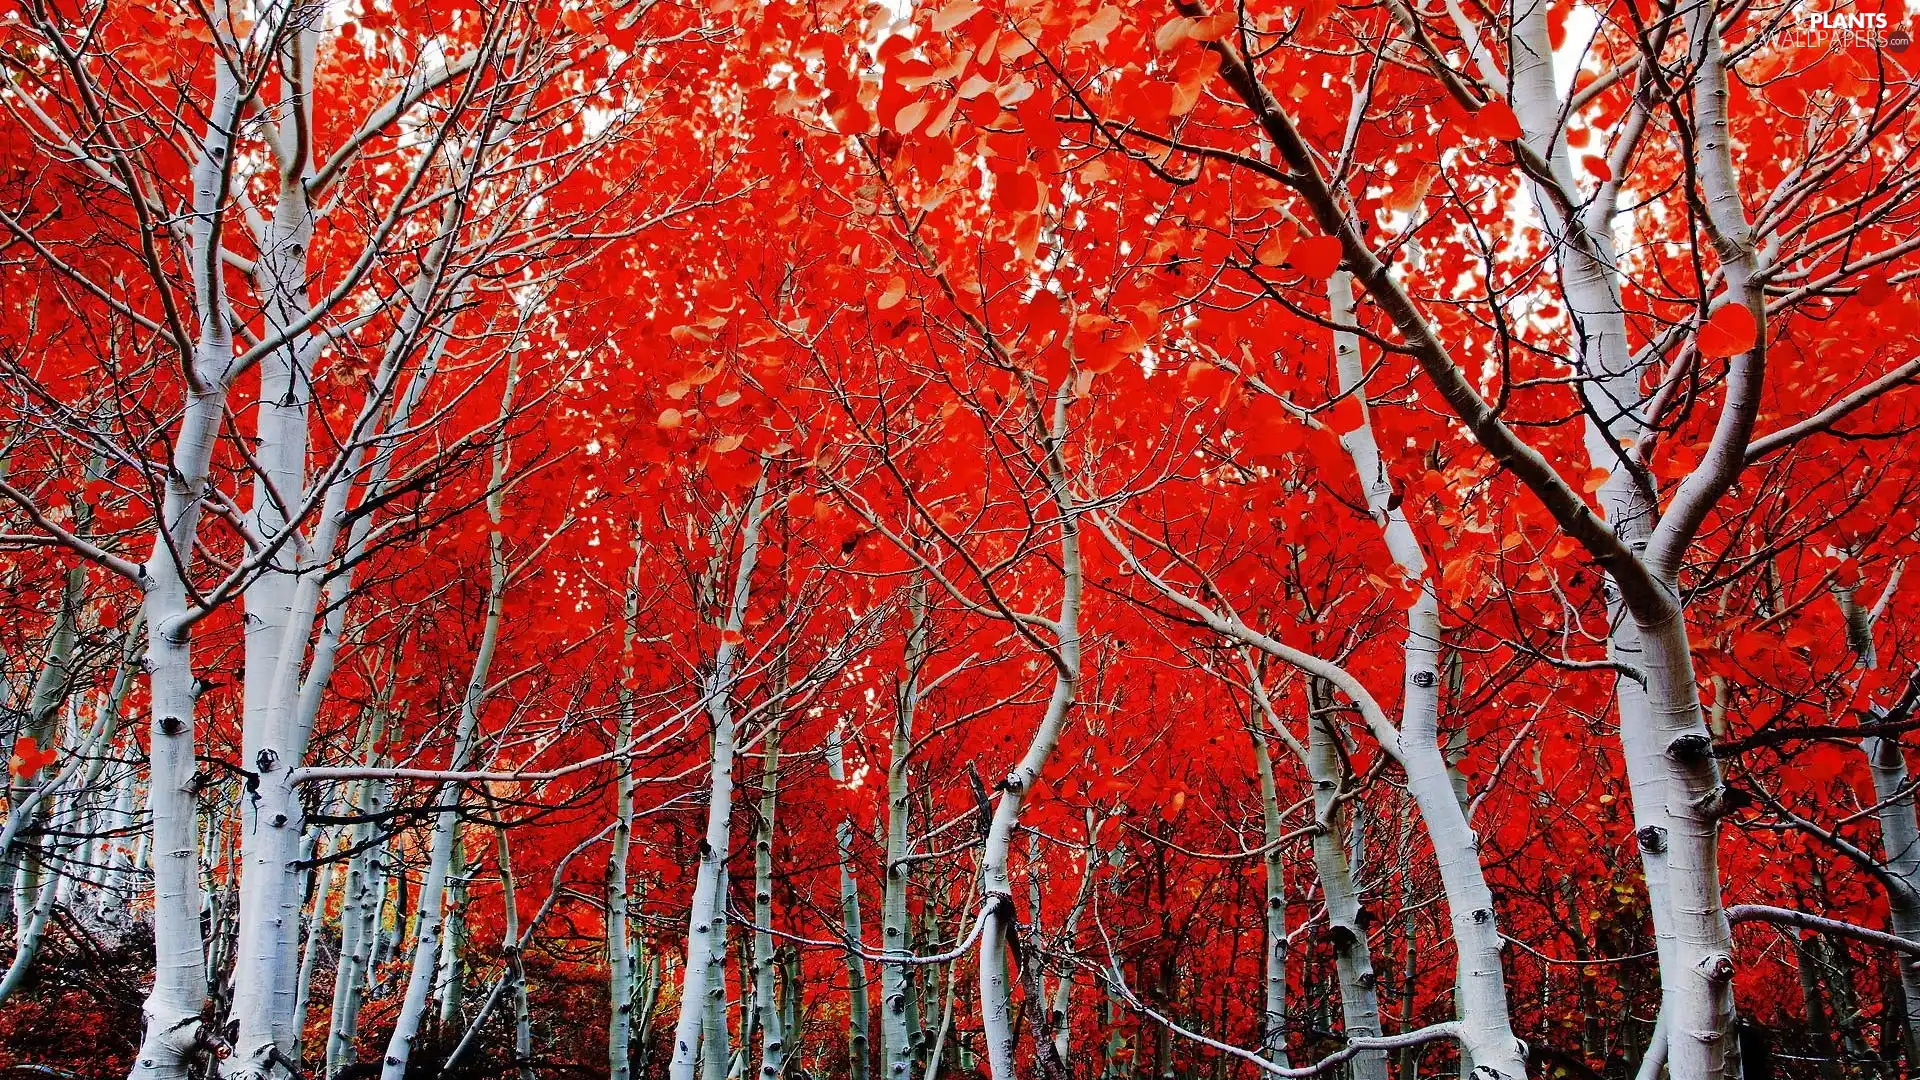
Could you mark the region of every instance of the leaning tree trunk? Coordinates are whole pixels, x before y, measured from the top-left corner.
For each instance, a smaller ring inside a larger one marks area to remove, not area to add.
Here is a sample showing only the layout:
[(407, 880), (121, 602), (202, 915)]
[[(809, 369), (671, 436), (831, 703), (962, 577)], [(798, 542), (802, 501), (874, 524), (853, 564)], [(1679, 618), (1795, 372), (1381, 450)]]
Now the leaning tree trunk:
[(1080, 614), (1082, 577), (1078, 515), (1080, 511), (1070, 491), (1060, 450), (1067, 433), (1067, 407), (1073, 385), (1067, 381), (1055, 393), (1052, 421), (1047, 430), (1047, 478), (1053, 503), (1060, 514), (1062, 599), (1052, 627), (1055, 680), (1045, 713), (1023, 756), (1000, 783), (1000, 798), (987, 830), (982, 859), (982, 926), (979, 945), (980, 1008), (990, 1073), (994, 1080), (1013, 1080), (1016, 1076), (1012, 994), (1007, 958), (1015, 923), (1009, 864), (1010, 845), (1026, 800), (1050, 759), (1076, 695), (1081, 672)]
[(1438, 729), (1441, 626), (1438, 599), (1420, 546), (1396, 500), (1366, 412), (1363, 369), (1356, 335), (1351, 275), (1341, 270), (1328, 281), (1330, 308), (1336, 324), (1335, 355), (1342, 391), (1354, 394), (1361, 404), (1362, 425), (1341, 435), (1389, 552), (1418, 594), (1408, 608), (1399, 750), (1406, 771), (1408, 791), (1419, 809), (1433, 846), (1452, 924), (1458, 971), (1456, 987), (1463, 1055), (1470, 1057), (1474, 1068), (1507, 1080), (1522, 1080), (1526, 1075), (1525, 1046), (1513, 1033), (1502, 960), (1503, 944), (1492, 896), (1480, 861), (1477, 837), (1454, 790)]
[[(446, 886), (459, 833), (460, 782), (450, 780), (439, 786), (434, 805), (448, 807), (436, 815), (427, 871), (420, 894), (418, 923), (406, 990), (383, 1059), (381, 1080), (403, 1080), (440, 960)], [(509, 571), (501, 526), (509, 463), (504, 422), (512, 407), (516, 378), (513, 358), (518, 353), (510, 352), (487, 502), (491, 528), (488, 539), (490, 578), (483, 631), (463, 697), (449, 763), (450, 772), (466, 769), (486, 706), (492, 666), (500, 635)]]

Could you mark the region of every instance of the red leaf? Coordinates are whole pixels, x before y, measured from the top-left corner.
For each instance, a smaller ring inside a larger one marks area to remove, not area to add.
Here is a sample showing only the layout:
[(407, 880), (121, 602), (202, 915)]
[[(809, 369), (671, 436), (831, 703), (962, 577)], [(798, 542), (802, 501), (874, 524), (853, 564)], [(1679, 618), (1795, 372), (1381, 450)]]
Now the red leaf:
[(1710, 358), (1728, 358), (1747, 351), (1754, 345), (1757, 337), (1757, 324), (1750, 310), (1740, 303), (1727, 303), (1714, 312), (1707, 322), (1701, 326), (1696, 339), (1701, 355)]
[(32, 736), (21, 736), (15, 743), (9, 765), (15, 774), (23, 779), (30, 777), (53, 763), (57, 758), (58, 754), (57, 750), (51, 749), (42, 750)]
[(1523, 130), (1513, 109), (1504, 102), (1495, 101), (1483, 106), (1474, 116), (1480, 133), (1488, 138), (1503, 141), (1517, 140), (1523, 136)]
[(1364, 410), (1357, 395), (1350, 395), (1341, 398), (1333, 404), (1329, 422), (1335, 432), (1344, 435), (1364, 427), (1366, 421)]
[(1298, 242), (1291, 251), (1291, 263), (1309, 278), (1322, 279), (1329, 278), (1339, 267), (1342, 256), (1342, 247), (1338, 238), (1329, 236), (1318, 236), (1304, 239)]

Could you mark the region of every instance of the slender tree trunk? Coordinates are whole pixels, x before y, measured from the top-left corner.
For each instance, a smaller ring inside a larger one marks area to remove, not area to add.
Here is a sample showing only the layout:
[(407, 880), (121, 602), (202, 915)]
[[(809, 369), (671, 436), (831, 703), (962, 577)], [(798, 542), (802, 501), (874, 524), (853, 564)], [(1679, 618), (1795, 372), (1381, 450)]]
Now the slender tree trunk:
[[(1354, 885), (1336, 801), (1342, 788), (1343, 758), (1338, 729), (1333, 727), (1332, 693), (1323, 683), (1309, 682), (1308, 769), (1313, 786), (1317, 829), (1312, 839), (1313, 858), (1327, 908), (1329, 942), (1333, 949), (1345, 1038), (1381, 1036), (1382, 1030), (1377, 994), (1377, 983), (1367, 931), (1361, 920), (1359, 898)], [(1386, 1051), (1365, 1049), (1349, 1061), (1348, 1074), (1353, 1080), (1386, 1080)]]
[[(374, 820), (361, 820), (349, 834), (349, 849), (356, 851), (348, 860), (340, 922), (340, 937), (326, 1055), (326, 1076), (335, 1078), (357, 1061), (358, 1014), (368, 988), (368, 966), (373, 938), (378, 934), (378, 911), (382, 899), (379, 870), (380, 839), (384, 825)], [(378, 745), (384, 736), (388, 715), (385, 695), (370, 706), (360, 746), (359, 759), (368, 766), (379, 759)], [(373, 819), (385, 809), (385, 782), (374, 777), (361, 781), (351, 806), (366, 819)]]
[[(849, 1080), (866, 1080), (870, 1052), (868, 982), (867, 964), (858, 946), (845, 951), (849, 980)], [(864, 939), (858, 882), (852, 871), (853, 825), (844, 819), (835, 827), (841, 886), (842, 918), (847, 939), (860, 944)], [(828, 765), (830, 778), (838, 785), (845, 785), (846, 775), (842, 730), (837, 725), (828, 736)]]
[[(882, 947), (887, 953), (910, 954), (908, 894), (913, 869), (909, 857), (911, 815), (909, 777), (915, 718), (920, 691), (920, 674), (927, 657), (926, 583), (917, 579), (908, 590), (909, 622), (903, 673), (897, 686), (887, 781), (887, 818), (882, 913)], [(915, 1020), (917, 1013), (915, 965), (882, 961), (882, 1067), (884, 1080), (912, 1080), (914, 1059), (919, 1048)]]
[(462, 956), (465, 935), (464, 918), (468, 901), (466, 849), (459, 823), (456, 819), (448, 881), (448, 901), (435, 981), (438, 1004), (439, 1021), (443, 1029), (451, 1027), (459, 1021), (464, 995), (464, 974)]
[[(190, 1063), (199, 1050), (201, 1014), (208, 990), (200, 917), (203, 905), (198, 866), (195, 718), (198, 687), (192, 664), (190, 629), (180, 621), (189, 611), (184, 569), (173, 555), (193, 550), (212, 446), (225, 413), (225, 389), (191, 393), (176, 446), (163, 515), (167, 524), (146, 567), (150, 716), (148, 808), (151, 831), (155, 956), (155, 981), (143, 1007), (144, 1033), (131, 1074), (134, 1080), (188, 1080)], [(222, 88), (216, 95), (216, 115), (232, 115), (232, 78), (220, 64)], [(219, 356), (228, 350), (224, 334), (202, 353)], [(215, 182), (202, 176), (196, 185)]]
[(1408, 791), (1418, 806), (1433, 846), (1451, 918), (1458, 966), (1457, 993), (1463, 1052), (1478, 1068), (1504, 1080), (1520, 1080), (1526, 1076), (1525, 1047), (1513, 1034), (1502, 961), (1503, 944), (1492, 896), (1479, 859), (1478, 842), (1454, 789), (1438, 731), (1441, 631), (1438, 601), (1421, 548), (1396, 501), (1365, 409), (1363, 372), (1355, 326), (1351, 276), (1342, 270), (1329, 281), (1329, 300), (1335, 323), (1335, 354), (1342, 390), (1361, 396), (1363, 425), (1341, 436), (1365, 490), (1369, 508), (1397, 565), (1420, 592), (1408, 608), (1399, 751), (1406, 770)]
[[(1920, 825), (1916, 825), (1916, 807), (1906, 755), (1898, 740), (1875, 737), (1863, 741), (1877, 797), (1876, 814), (1886, 855), (1885, 870), (1895, 884), (1888, 889), (1891, 932), (1909, 940), (1920, 941)], [(1895, 958), (1904, 998), (1905, 1051), (1909, 1066), (1920, 1066), (1920, 967), (1906, 957)]]
[[(1286, 923), (1287, 907), (1283, 855), (1280, 845), (1282, 826), (1273, 766), (1266, 735), (1256, 732), (1253, 741), (1262, 809), (1265, 885), (1264, 920), (1265, 930), (1263, 983), (1264, 991), (1261, 1034), (1263, 1054), (1276, 1065), (1288, 1068), (1287, 1029), (1287, 966), (1289, 946)], [(1270, 725), (1276, 721), (1264, 715), (1261, 719)]]
[(516, 884), (512, 864), (510, 843), (506, 826), (496, 826), (496, 854), (503, 906), (503, 948), (514, 1000), (514, 1059), (520, 1080), (533, 1080), (530, 1003), (520, 942), (521, 932), (517, 903)]
[[(39, 915), (38, 897), (44, 870), (37, 843), (22, 844), (19, 837), (32, 832), (41, 820), (50, 818), (58, 796), (55, 792), (33, 797), (40, 784), (26, 776), (14, 776), (9, 793), (7, 832), (12, 841), (0, 855), (15, 927), (16, 953), (37, 948), (38, 929), (44, 927), (45, 917)], [(30, 693), (24, 722), (16, 737), (30, 739), (42, 750), (51, 751), (59, 745), (59, 719), (72, 687), (72, 656), (78, 633), (78, 621), (85, 594), (86, 568), (78, 563), (67, 572), (46, 649), (46, 655)], [(51, 766), (43, 775), (50, 785), (57, 774)]]
[[(634, 993), (633, 945), (629, 926), (630, 883), (628, 869), (632, 831), (634, 786), (633, 762), (624, 757), (616, 759), (615, 820), (607, 869), (608, 912), (606, 928), (609, 965), (610, 1021), (608, 1031), (609, 1080), (630, 1080), (632, 1053), (632, 1016)], [(642, 547), (636, 539), (634, 563), (624, 599), (622, 683), (617, 695), (616, 746), (624, 752), (634, 739), (635, 709), (632, 682), (637, 676), (631, 653), (636, 640)]]
[[(315, 869), (312, 901), (304, 936), (304, 945), (296, 987), (293, 1058), (300, 1061), (307, 1015), (309, 1011), (313, 975), (325, 946), (327, 914), (335, 873), (335, 863), (330, 858), (334, 837), (329, 834), (315, 844), (315, 856), (322, 860)], [(335, 968), (339, 969), (341, 957), (335, 956)]]
[(712, 669), (701, 686), (704, 702), (714, 730), (708, 813), (704, 838), (701, 842), (694, 897), (690, 908), (686, 956), (674, 1049), (669, 1069), (671, 1080), (693, 1080), (699, 1063), (701, 1039), (709, 998), (716, 994), (724, 1002), (725, 984), (711, 985), (716, 967), (724, 974), (725, 948), (723, 879), (730, 846), (735, 736), (732, 695), (738, 646), (760, 543), (767, 481), (764, 471), (744, 512), (740, 559), (733, 583), (727, 617)]
[[(419, 916), (407, 987), (383, 1060), (381, 1080), (404, 1080), (439, 962), (444, 920), (443, 902), (459, 830), (458, 809), (439, 811), (432, 836), (430, 857), (419, 900)], [(496, 443), (487, 507), (492, 526), (489, 536), (490, 579), (483, 630), (462, 703), (448, 766), (453, 771), (464, 770), (473, 753), (481, 717), (486, 707), (492, 664), (498, 644), (510, 574), (500, 528), (509, 470), (503, 423)], [(461, 785), (450, 781), (439, 786), (434, 805), (455, 806), (459, 802)], [(515, 364), (510, 360), (501, 409), (502, 421), (510, 414), (516, 379)]]
[(728, 1080), (733, 1056), (730, 1026), (731, 1003), (727, 978), (728, 922), (726, 913), (727, 899), (730, 893), (728, 871), (723, 863), (720, 869), (717, 887), (719, 900), (716, 906), (714, 944), (707, 958), (707, 991), (702, 1006), (701, 1072), (703, 1080)]
[(756, 928), (753, 936), (754, 1002), (758, 1014), (762, 1048), (759, 1072), (763, 1080), (779, 1080), (785, 1073), (789, 1051), (781, 1012), (774, 941), (770, 931), (774, 916), (772, 903), (773, 853), (779, 777), (780, 745), (780, 717), (777, 710), (764, 736), (761, 793), (755, 843), (754, 907)]
[(1075, 697), (1080, 676), (1079, 617), (1082, 583), (1077, 507), (1069, 490), (1059, 448), (1066, 435), (1066, 414), (1072, 386), (1066, 383), (1055, 393), (1053, 419), (1047, 428), (1048, 479), (1054, 504), (1061, 515), (1061, 561), (1062, 597), (1054, 628), (1055, 680), (1046, 711), (1021, 759), (1000, 782), (1000, 797), (986, 836), (982, 861), (983, 924), (979, 947), (980, 1009), (990, 1071), (993, 1080), (1011, 1080), (1016, 1077), (1012, 990), (1006, 961), (1015, 922), (1009, 866), (1010, 844), (1027, 797), (1043, 771), (1059, 739)]

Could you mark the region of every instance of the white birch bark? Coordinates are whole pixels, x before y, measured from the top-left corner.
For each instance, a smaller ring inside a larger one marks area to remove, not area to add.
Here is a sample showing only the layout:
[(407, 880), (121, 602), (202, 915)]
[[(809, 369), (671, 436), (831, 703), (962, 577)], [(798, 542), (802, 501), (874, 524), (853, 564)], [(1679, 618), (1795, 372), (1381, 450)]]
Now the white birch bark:
[[(233, 1013), (238, 1029), (234, 1052), (220, 1063), (222, 1076), (264, 1078), (281, 1056), (292, 1062), (302, 904), (294, 861), (305, 817), (281, 780), (298, 761), (305, 739), (293, 729), (293, 718), (273, 700), (284, 685), (279, 675), (285, 648), (304, 649), (304, 632), (297, 643), (287, 641), (300, 575), (314, 572), (297, 531), (243, 591), (246, 633), (242, 696), (242, 760), (255, 774), (241, 809), (244, 848)], [(312, 383), (305, 363), (307, 334), (292, 331), (311, 306), (308, 288), (314, 216), (308, 193), (313, 174), (313, 79), (322, 7), (304, 0), (294, 0), (279, 44), (280, 100), (271, 134), (279, 164), (277, 200), (260, 236), (255, 272), (268, 329), (286, 343), (261, 357), (251, 521), (256, 536), (271, 544), (299, 526), (288, 518), (306, 498), (307, 412)]]
[[(1884, 857), (1881, 879), (1887, 889), (1890, 930), (1897, 936), (1920, 942), (1920, 828), (1907, 756), (1898, 738), (1869, 736), (1860, 742), (1876, 792), (1874, 814), (1880, 830)], [(1873, 636), (1876, 617), (1895, 591), (1903, 570), (1896, 566), (1881, 598), (1871, 609), (1859, 603), (1851, 586), (1833, 589), (1846, 625), (1849, 645), (1862, 672), (1878, 666)], [(1908, 1063), (1920, 1062), (1920, 967), (1902, 958), (1895, 959), (1904, 999), (1902, 1034)]]
[[(339, 945), (325, 1063), (326, 1076), (335, 1077), (355, 1063), (359, 1013), (366, 992), (371, 940), (376, 934), (380, 894), (378, 863), (383, 825), (375, 820), (362, 820), (349, 833), (349, 849), (356, 849), (348, 859), (340, 923)], [(383, 697), (370, 707), (360, 743), (360, 759), (370, 767), (378, 758), (378, 745), (385, 733), (388, 703)], [(360, 782), (350, 806), (370, 819), (385, 810), (385, 781), (370, 777)]]
[[(29, 963), (46, 920), (38, 900), (44, 870), (37, 845), (20, 843), (20, 835), (33, 829), (39, 821), (53, 817), (54, 804), (59, 798), (52, 782), (56, 774), (49, 768), (45, 789), (28, 777), (14, 776), (9, 790), (8, 843), (0, 852), (11, 888), (17, 954), (25, 954)], [(73, 652), (78, 634), (78, 618), (85, 597), (86, 567), (76, 563), (67, 573), (46, 645), (46, 654), (29, 696), (24, 720), (17, 737), (30, 738), (44, 751), (55, 750), (60, 743), (58, 722), (71, 689)]]
[(709, 997), (717, 993), (724, 1001), (725, 985), (711, 986), (712, 968), (718, 963), (724, 972), (724, 896), (720, 889), (730, 846), (734, 759), (736, 748), (732, 694), (740, 635), (743, 627), (754, 567), (757, 561), (764, 515), (767, 480), (764, 471), (742, 516), (741, 551), (720, 644), (701, 691), (714, 730), (708, 812), (690, 911), (680, 1008), (669, 1072), (671, 1080), (693, 1080), (700, 1058), (701, 1034)]
[[(849, 1080), (866, 1080), (870, 1050), (868, 989), (869, 983), (867, 964), (859, 949), (849, 947), (846, 952), (849, 981), (849, 1003), (848, 1072)], [(847, 940), (862, 943), (864, 937), (858, 882), (854, 875), (852, 858), (853, 824), (843, 820), (836, 828), (836, 840), (841, 886), (842, 918)], [(827, 751), (829, 776), (837, 785), (845, 785), (846, 775), (842, 730), (837, 726), (830, 732)]]
[[(1289, 947), (1286, 924), (1287, 906), (1283, 854), (1281, 847), (1282, 824), (1272, 759), (1265, 734), (1256, 730), (1253, 740), (1262, 813), (1265, 902), (1264, 923), (1266, 932), (1263, 975), (1262, 1049), (1268, 1060), (1283, 1067), (1289, 1067), (1287, 1040), (1287, 974)], [(1269, 726), (1277, 722), (1261, 708), (1262, 718)]]
[[(1621, 448), (1640, 438), (1644, 429), (1643, 365), (1636, 365), (1628, 339), (1611, 229), (1621, 185), (1603, 182), (1580, 213), (1567, 209), (1577, 192), (1563, 130), (1564, 106), (1556, 87), (1546, 2), (1518, 0), (1511, 43), (1512, 103), (1530, 149), (1549, 168), (1552, 186), (1537, 178), (1528, 185), (1553, 247), (1578, 350), (1576, 370), (1585, 378), (1579, 387), (1586, 410), (1587, 468), (1607, 471), (1598, 499), (1606, 518), (1629, 549), (1643, 551), (1658, 516)], [(1614, 680), (1637, 844), (1662, 975), (1663, 1003), (1675, 976), (1673, 917), (1669, 887), (1665, 765), (1645, 687), (1637, 680), (1620, 673)], [(1622, 665), (1637, 669), (1643, 662), (1639, 631), (1615, 591), (1610, 592), (1610, 655)], [(1610, 155), (1613, 175), (1624, 176), (1647, 120), (1646, 104), (1636, 99)]]
[[(479, 722), (486, 709), (493, 660), (498, 647), (510, 574), (501, 527), (509, 470), (505, 420), (512, 414), (517, 382), (518, 349), (511, 348), (495, 438), (486, 509), (491, 523), (488, 541), (490, 576), (482, 634), (462, 701), (449, 762), (450, 771), (466, 770), (478, 733)], [(418, 923), (406, 990), (382, 1062), (381, 1080), (403, 1080), (439, 965), (442, 935), (445, 929), (444, 895), (459, 831), (458, 809), (440, 810), (433, 831), (428, 868), (421, 888)], [(435, 806), (458, 806), (461, 788), (457, 781), (442, 783), (435, 797)]]
[[(1365, 409), (1362, 365), (1355, 333), (1335, 330), (1335, 358), (1343, 391), (1359, 395), (1364, 423), (1341, 437), (1366, 493), (1368, 507), (1395, 562), (1420, 591), (1408, 609), (1399, 751), (1407, 774), (1408, 791), (1418, 805), (1434, 849), (1452, 923), (1458, 966), (1457, 988), (1462, 1049), (1476, 1067), (1493, 1076), (1518, 1080), (1526, 1075), (1526, 1048), (1513, 1033), (1501, 955), (1503, 946), (1492, 897), (1479, 859), (1477, 839), (1454, 792), (1437, 728), (1441, 630), (1438, 604), (1423, 553), (1400, 507), (1392, 505), (1392, 489)], [(1353, 326), (1354, 312), (1350, 275), (1341, 270), (1329, 282), (1330, 305), (1337, 326)]]
[(1650, 576), (1669, 596), (1665, 604), (1642, 599), (1632, 613), (1642, 639), (1650, 712), (1667, 773), (1668, 866), (1674, 941), (1665, 978), (1669, 1074), (1676, 1080), (1717, 1080), (1738, 1074), (1731, 928), (1724, 910), (1718, 864), (1718, 823), (1726, 811), (1725, 789), (1702, 713), (1683, 611), (1676, 597), (1679, 560), (1711, 506), (1740, 474), (1757, 410), (1766, 352), (1765, 304), (1756, 280), (1757, 259), (1733, 169), (1727, 119), (1728, 73), (1719, 38), (1716, 4), (1701, 2), (1684, 12), (1691, 60), (1695, 163), (1705, 209), (1704, 223), (1718, 253), (1728, 302), (1745, 305), (1758, 328), (1754, 346), (1728, 363), (1724, 403), (1702, 463), (1680, 483), (1643, 557)]
[[(150, 712), (148, 811), (151, 823), (155, 957), (155, 981), (143, 1005), (144, 1031), (130, 1074), (136, 1080), (186, 1080), (202, 1039), (200, 1016), (208, 990), (200, 920), (202, 900), (198, 866), (195, 731), (197, 684), (192, 664), (190, 606), (187, 576), (191, 571), (213, 449), (226, 413), (228, 383), (233, 365), (231, 325), (220, 260), (220, 235), (230, 179), (230, 165), (240, 111), (238, 80), (223, 51), (216, 51), (209, 119), (193, 171), (189, 243), (198, 339), (187, 365), (185, 404), (164, 486), (161, 517), (152, 552), (140, 575), (147, 627)], [(212, 25), (228, 24), (227, 6), (222, 2), (214, 7)]]
[[(1333, 727), (1331, 694), (1321, 683), (1309, 681), (1309, 731), (1306, 762), (1313, 789), (1316, 828), (1312, 840), (1313, 859), (1327, 909), (1328, 935), (1333, 949), (1345, 1039), (1379, 1037), (1383, 1032), (1369, 938), (1360, 917), (1360, 905), (1344, 838), (1336, 820), (1344, 770), (1340, 731)], [(1348, 1064), (1352, 1080), (1385, 1080), (1386, 1052), (1377, 1048), (1359, 1051)]]
[[(609, 1080), (631, 1080), (634, 983), (634, 951), (629, 928), (630, 883), (628, 869), (633, 819), (634, 776), (632, 762), (623, 758), (616, 761), (615, 818), (607, 869), (607, 916), (606, 945), (608, 954), (610, 1018), (608, 1032)], [(637, 634), (642, 545), (635, 539), (635, 558), (624, 597), (621, 682), (617, 695), (616, 746), (627, 747), (633, 742), (635, 711), (631, 683), (636, 674), (631, 655)]]
[(512, 865), (510, 842), (506, 826), (496, 828), (498, 871), (502, 894), (504, 928), (503, 943), (514, 1002), (514, 1057), (519, 1080), (533, 1080), (531, 1021), (530, 1004), (522, 952), (521, 931), (517, 906), (516, 883)]
[(763, 1080), (777, 1080), (785, 1074), (790, 1050), (787, 1044), (773, 937), (770, 931), (774, 916), (772, 904), (773, 848), (778, 797), (781, 716), (776, 711), (762, 740), (763, 762), (759, 811), (754, 848), (754, 893), (755, 931), (753, 936), (754, 1000), (762, 1044), (759, 1074)]
[[(315, 870), (312, 902), (308, 915), (303, 948), (297, 980), (293, 1030), (294, 1035), (292, 1060), (300, 1060), (306, 1018), (310, 1007), (312, 979), (325, 945), (328, 909), (336, 871), (334, 860), (328, 858), (332, 851), (334, 838), (330, 834), (315, 844), (315, 855), (321, 860)], [(340, 958), (335, 956), (337, 971)]]
[(464, 918), (468, 900), (466, 847), (460, 824), (456, 819), (448, 878), (448, 897), (434, 984), (440, 1024), (446, 1028), (459, 1020), (464, 993), (464, 974), (462, 956), (465, 935)]
[(702, 1004), (700, 1061), (703, 1080), (728, 1080), (733, 1058), (730, 1025), (731, 1004), (727, 980), (728, 920), (726, 909), (730, 893), (728, 868), (722, 863), (717, 882), (718, 901), (715, 914), (714, 943), (707, 957), (707, 992)]
[[(1915, 799), (1906, 754), (1897, 739), (1871, 738), (1864, 740), (1877, 800), (1876, 815), (1881, 832), (1888, 876), (1901, 885), (1889, 888), (1889, 923), (1894, 935), (1920, 942), (1920, 826), (1916, 825)], [(1896, 962), (1905, 999), (1905, 1014), (1902, 1018), (1909, 1062), (1920, 1062), (1920, 966), (1900, 957)]]
[[(882, 910), (882, 950), (905, 955), (910, 953), (907, 894), (911, 883), (909, 775), (915, 718), (920, 692), (920, 674), (927, 656), (926, 584), (917, 579), (909, 589), (909, 624), (903, 673), (897, 687), (887, 780), (887, 815)], [(881, 970), (882, 994), (882, 1074), (885, 1080), (911, 1080), (918, 1046), (914, 1029), (916, 972), (910, 963), (887, 963), (883, 958)]]
[(991, 820), (983, 849), (982, 870), (983, 925), (979, 947), (979, 994), (990, 1075), (996, 1080), (1012, 1080), (1016, 1075), (1012, 1001), (1007, 956), (1015, 921), (1009, 866), (1010, 843), (1029, 792), (1039, 779), (1059, 739), (1077, 691), (1081, 671), (1079, 626), (1082, 580), (1078, 518), (1081, 511), (1070, 490), (1061, 448), (1067, 433), (1067, 406), (1073, 393), (1070, 381), (1056, 391), (1046, 434), (1046, 469), (1051, 499), (1060, 516), (1062, 598), (1052, 627), (1055, 680), (1046, 710), (1023, 756), (1001, 781), (999, 801)]

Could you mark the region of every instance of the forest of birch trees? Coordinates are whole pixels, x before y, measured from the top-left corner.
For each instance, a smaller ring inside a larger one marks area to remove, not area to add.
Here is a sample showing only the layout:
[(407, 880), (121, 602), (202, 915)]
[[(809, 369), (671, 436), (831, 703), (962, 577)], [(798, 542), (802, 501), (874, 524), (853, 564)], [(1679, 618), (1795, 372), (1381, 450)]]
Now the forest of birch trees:
[(1899, 1080), (1920, 1069), (1920, 647), (1920, 53), (1899, 0), (0, 0), (0, 790), (0, 1080), (1188, 1080)]

